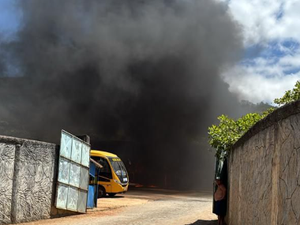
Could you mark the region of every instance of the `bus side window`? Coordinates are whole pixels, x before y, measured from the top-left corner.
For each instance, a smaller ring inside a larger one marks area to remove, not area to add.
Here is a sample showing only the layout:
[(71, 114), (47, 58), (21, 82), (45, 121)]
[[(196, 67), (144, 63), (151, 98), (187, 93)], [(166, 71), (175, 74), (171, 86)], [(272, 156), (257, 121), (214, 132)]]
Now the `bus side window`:
[(109, 164), (106, 159), (99, 157), (91, 157), (95, 160), (100, 163), (103, 167), (104, 168), (101, 168), (99, 172), (99, 176), (105, 177), (109, 179), (112, 179), (112, 175), (111, 170)]

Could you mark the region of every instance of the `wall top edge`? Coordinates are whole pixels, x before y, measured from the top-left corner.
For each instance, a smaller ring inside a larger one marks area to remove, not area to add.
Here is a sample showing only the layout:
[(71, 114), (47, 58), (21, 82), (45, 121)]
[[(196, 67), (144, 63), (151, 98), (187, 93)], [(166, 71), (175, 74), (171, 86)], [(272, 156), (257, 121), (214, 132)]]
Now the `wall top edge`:
[(252, 137), (262, 131), (274, 125), (280, 121), (285, 119), (293, 115), (299, 114), (300, 112), (300, 100), (290, 103), (285, 105), (277, 109), (266, 117), (258, 122), (247, 131), (234, 145), (232, 149), (234, 149), (242, 145)]
[(52, 143), (51, 143), (40, 141), (28, 139), (20, 138), (10, 136), (6, 136), (0, 135), (0, 143), (7, 143), (14, 144), (18, 144), (22, 145), (25, 142), (29, 142), (33, 144), (46, 145), (51, 145), (56, 146), (56, 144)]

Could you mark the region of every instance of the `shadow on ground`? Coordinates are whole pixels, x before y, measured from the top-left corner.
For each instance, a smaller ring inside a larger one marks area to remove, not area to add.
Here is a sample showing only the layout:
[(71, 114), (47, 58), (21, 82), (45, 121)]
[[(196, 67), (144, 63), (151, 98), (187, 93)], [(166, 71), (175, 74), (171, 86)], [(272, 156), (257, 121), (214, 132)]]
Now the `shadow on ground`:
[[(101, 198), (112, 198), (110, 199), (117, 198), (115, 199), (120, 198), (124, 198), (124, 196), (105, 196)], [(99, 199), (99, 198), (98, 197), (98, 199)]]
[(217, 225), (218, 223), (218, 221), (216, 220), (207, 221), (205, 220), (199, 220), (191, 224), (186, 224), (189, 225)]

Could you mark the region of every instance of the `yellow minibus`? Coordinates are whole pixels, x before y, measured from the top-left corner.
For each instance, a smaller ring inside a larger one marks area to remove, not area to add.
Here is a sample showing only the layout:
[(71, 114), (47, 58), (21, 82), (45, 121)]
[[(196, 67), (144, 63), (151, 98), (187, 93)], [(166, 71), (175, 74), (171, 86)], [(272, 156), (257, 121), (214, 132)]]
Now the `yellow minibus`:
[(124, 193), (128, 190), (129, 180), (128, 173), (122, 160), (116, 155), (105, 151), (95, 150), (91, 150), (91, 158), (103, 166), (103, 168), (99, 169), (98, 182), (98, 197), (103, 197), (107, 194), (112, 197), (119, 193)]

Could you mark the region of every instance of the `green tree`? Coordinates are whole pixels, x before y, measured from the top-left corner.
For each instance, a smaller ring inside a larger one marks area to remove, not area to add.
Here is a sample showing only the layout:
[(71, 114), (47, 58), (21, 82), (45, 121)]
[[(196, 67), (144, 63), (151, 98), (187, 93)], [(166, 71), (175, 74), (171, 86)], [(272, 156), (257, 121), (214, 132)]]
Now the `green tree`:
[(300, 99), (300, 81), (297, 81), (293, 89), (291, 90), (286, 91), (282, 98), (276, 98), (274, 101), (274, 103), (278, 104), (280, 106)]
[[(225, 115), (222, 115), (217, 118), (219, 121), (219, 125), (213, 125), (208, 128), (209, 143), (216, 151), (216, 157), (219, 159), (226, 157), (230, 151), (232, 147), (241, 136), (249, 130), (252, 126), (272, 112), (277, 108), (271, 107), (260, 114), (258, 113), (249, 113), (236, 120), (232, 119)], [(281, 106), (286, 104), (300, 99), (300, 81), (297, 81), (294, 88), (291, 90), (286, 91), (283, 97), (274, 99), (274, 103)], [(255, 105), (249, 102), (245, 101), (242, 103), (250, 107), (254, 107)], [(262, 108), (266, 107), (267, 104), (261, 103), (258, 105)]]
[(227, 156), (230, 150), (237, 140), (257, 122), (267, 115), (267, 112), (262, 114), (254, 113), (250, 113), (236, 120), (232, 119), (225, 115), (218, 116), (219, 125), (213, 125), (208, 128), (209, 143), (216, 151), (216, 156), (219, 160)]

